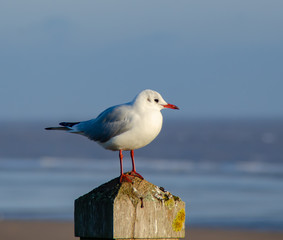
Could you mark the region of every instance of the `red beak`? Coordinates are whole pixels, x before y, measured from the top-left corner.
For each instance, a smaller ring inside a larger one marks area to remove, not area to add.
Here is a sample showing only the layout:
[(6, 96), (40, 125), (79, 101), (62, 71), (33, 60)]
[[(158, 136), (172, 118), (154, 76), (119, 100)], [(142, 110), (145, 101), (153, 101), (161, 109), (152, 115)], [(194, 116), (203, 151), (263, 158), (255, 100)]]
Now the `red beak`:
[(167, 105), (163, 105), (164, 108), (176, 109), (180, 109), (178, 107), (172, 104), (170, 104), (168, 103)]

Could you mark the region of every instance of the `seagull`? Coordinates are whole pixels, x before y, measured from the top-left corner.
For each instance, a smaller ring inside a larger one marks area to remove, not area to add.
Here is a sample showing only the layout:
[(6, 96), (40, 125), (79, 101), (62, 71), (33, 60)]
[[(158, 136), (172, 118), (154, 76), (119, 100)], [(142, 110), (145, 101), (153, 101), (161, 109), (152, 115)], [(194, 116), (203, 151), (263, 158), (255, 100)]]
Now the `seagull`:
[[(167, 103), (158, 92), (147, 89), (141, 92), (130, 102), (110, 107), (101, 113), (95, 118), (90, 120), (78, 122), (61, 122), (58, 127), (49, 127), (44, 129), (49, 130), (61, 130), (82, 135), (87, 137), (91, 140), (95, 141), (100, 145), (106, 149), (114, 151), (119, 151), (120, 167), (120, 183), (125, 182), (132, 182), (129, 176), (135, 176), (144, 179), (136, 170), (134, 158), (134, 150), (141, 148), (149, 144), (157, 137), (161, 130), (163, 121), (161, 110), (165, 108), (174, 109), (179, 109), (177, 106)], [(125, 174), (123, 171), (123, 151), (130, 151), (132, 163), (132, 172)]]

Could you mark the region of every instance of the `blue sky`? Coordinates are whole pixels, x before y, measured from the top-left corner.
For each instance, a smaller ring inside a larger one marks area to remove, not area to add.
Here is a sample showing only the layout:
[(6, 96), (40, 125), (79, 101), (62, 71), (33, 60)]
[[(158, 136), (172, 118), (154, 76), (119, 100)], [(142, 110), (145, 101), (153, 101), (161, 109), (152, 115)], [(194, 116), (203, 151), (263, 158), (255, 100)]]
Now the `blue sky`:
[(230, 118), (253, 117), (283, 117), (283, 33), (282, 29), (283, 17), (283, 1), (237, 0), (159, 1), (115, 1), (89, 0), (77, 1), (61, 0), (53, 1), (17, 0), (0, 2), (0, 120), (47, 120), (52, 119), (76, 121), (94, 117), (107, 107), (129, 101), (141, 90), (149, 88), (159, 91), (167, 101), (181, 107), (180, 111), (163, 111), (170, 118), (205, 118), (226, 117)]

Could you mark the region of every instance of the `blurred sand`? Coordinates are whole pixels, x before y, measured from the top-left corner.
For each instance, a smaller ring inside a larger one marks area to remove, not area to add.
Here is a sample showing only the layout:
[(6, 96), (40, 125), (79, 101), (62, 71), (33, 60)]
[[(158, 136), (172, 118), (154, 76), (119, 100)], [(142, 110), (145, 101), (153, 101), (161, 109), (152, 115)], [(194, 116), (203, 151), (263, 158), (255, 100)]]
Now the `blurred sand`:
[[(73, 222), (64, 222), (32, 221), (0, 221), (0, 239), (3, 240), (70, 240), (80, 240), (74, 237), (73, 228)], [(222, 240), (226, 239), (233, 240), (264, 240), (268, 239), (277, 240), (283, 240), (283, 232), (270, 232), (262, 231), (258, 232), (254, 231), (229, 230), (213, 229), (194, 229), (187, 229), (186, 235), (185, 239), (196, 240)]]

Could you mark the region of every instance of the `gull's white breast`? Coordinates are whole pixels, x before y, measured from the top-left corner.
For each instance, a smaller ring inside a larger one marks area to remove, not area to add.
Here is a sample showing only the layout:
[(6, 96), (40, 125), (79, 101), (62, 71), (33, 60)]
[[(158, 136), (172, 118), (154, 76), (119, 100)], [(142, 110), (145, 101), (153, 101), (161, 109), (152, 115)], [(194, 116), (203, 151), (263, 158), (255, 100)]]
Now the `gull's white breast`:
[(111, 150), (132, 150), (136, 149), (141, 148), (147, 145), (155, 139), (161, 131), (163, 120), (161, 112), (159, 110), (155, 111), (154, 110), (141, 114), (135, 114), (132, 119), (132, 128), (125, 132), (112, 138), (106, 142), (102, 143), (98, 143), (105, 148)]

